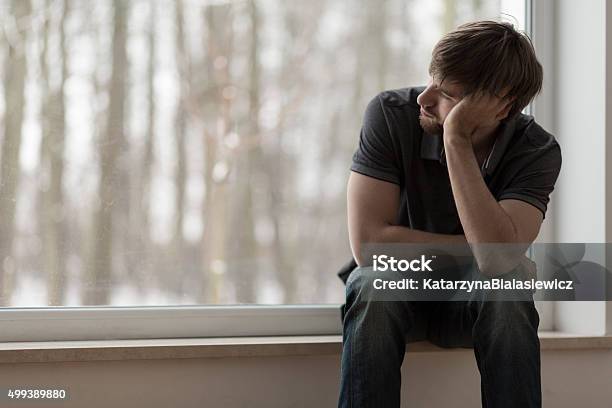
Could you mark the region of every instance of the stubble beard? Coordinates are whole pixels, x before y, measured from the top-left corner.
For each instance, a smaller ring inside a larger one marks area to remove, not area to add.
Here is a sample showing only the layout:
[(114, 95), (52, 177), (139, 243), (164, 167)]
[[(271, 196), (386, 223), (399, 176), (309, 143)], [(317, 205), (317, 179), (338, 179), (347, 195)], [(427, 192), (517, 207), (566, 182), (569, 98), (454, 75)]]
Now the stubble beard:
[(443, 126), (434, 118), (430, 118), (420, 114), (419, 117), (420, 124), (423, 129), (427, 134), (434, 135), (438, 134), (441, 135), (443, 134)]

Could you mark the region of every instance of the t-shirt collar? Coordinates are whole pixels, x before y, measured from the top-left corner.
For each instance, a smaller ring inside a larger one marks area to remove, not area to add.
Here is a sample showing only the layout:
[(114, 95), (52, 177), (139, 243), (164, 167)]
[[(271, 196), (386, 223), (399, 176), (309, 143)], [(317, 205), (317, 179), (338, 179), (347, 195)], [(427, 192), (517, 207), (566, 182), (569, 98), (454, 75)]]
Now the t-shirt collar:
[[(516, 124), (516, 117), (511, 120), (501, 124), (502, 128), (500, 134), (495, 141), (492, 149), (489, 155), (483, 164), (481, 171), (484, 177), (492, 175), (504, 155), (510, 141), (514, 135)], [(435, 134), (433, 135), (422, 132), (420, 157), (424, 159), (433, 160), (438, 160), (442, 165), (446, 166), (446, 162), (444, 148), (441, 134)]]

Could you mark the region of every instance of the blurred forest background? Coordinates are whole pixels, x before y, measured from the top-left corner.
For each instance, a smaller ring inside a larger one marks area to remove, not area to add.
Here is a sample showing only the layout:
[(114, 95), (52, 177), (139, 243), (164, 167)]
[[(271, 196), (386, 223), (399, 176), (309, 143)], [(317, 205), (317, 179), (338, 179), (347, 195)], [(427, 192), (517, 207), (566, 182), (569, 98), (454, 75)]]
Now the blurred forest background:
[(335, 273), (350, 257), (345, 216), (345, 184), (366, 103), (380, 90), (425, 84), (431, 48), (443, 33), (468, 20), (500, 17), (501, 0), (245, 0), (239, 1), (165, 0), (0, 0), (0, 306), (157, 305), (264, 303), (342, 303), (344, 290)]

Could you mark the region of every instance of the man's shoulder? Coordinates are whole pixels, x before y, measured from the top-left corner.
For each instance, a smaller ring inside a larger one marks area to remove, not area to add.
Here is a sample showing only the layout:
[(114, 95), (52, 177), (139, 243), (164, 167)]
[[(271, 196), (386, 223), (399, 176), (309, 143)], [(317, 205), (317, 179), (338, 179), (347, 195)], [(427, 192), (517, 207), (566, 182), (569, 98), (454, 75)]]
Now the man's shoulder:
[(552, 168), (560, 169), (562, 160), (561, 148), (555, 137), (536, 122), (532, 116), (528, 115), (520, 114), (517, 120), (517, 126), (514, 135), (514, 141), (510, 142), (512, 147), (508, 150), (508, 160), (517, 163), (511, 167), (522, 165), (526, 166), (538, 163), (537, 166), (546, 166)]
[(379, 93), (377, 96), (383, 106), (390, 107), (399, 107), (418, 108), (417, 99), (418, 95), (426, 88), (423, 86), (418, 86), (416, 87), (408, 87), (385, 90)]
[(538, 124), (533, 116), (524, 114), (519, 114), (517, 121), (517, 132), (522, 135), (524, 143), (531, 148), (539, 150), (540, 149), (558, 149), (559, 145), (554, 135), (547, 131), (539, 124)]

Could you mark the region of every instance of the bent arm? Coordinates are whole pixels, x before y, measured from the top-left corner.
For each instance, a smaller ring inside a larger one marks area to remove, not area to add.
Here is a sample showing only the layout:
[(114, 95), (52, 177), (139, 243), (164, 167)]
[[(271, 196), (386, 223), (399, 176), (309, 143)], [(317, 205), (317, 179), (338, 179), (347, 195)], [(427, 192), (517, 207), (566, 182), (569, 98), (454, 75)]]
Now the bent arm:
[(536, 238), (543, 220), (543, 215), (540, 210), (529, 204), (516, 200), (503, 200), (499, 202), (495, 199), (487, 187), (480, 172), (471, 144), (460, 142), (453, 143), (445, 142), (445, 148), (451, 184), (460, 219), (464, 229), (466, 238), (472, 248), (474, 256), (482, 273), (490, 277), (498, 276), (510, 271), (525, 261), (525, 251)]
[(348, 183), (347, 194), (347, 203), (349, 238), (352, 252), (357, 264), (362, 266), (364, 262), (360, 254), (364, 243), (420, 243), (449, 244), (468, 244), (464, 235), (455, 235), (432, 233), (396, 225), (396, 220), (399, 208), (399, 199), (400, 189), (398, 185), (366, 176), (356, 172), (351, 172)]

